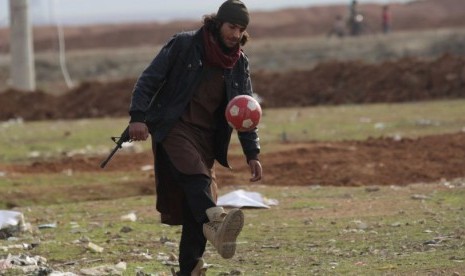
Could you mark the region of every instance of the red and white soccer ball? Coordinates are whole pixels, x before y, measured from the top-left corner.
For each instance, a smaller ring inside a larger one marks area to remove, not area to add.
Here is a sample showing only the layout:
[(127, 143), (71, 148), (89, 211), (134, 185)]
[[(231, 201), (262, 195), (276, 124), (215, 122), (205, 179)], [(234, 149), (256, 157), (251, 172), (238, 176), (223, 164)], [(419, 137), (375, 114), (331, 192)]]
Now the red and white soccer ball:
[(239, 95), (230, 100), (225, 110), (225, 114), (227, 121), (230, 126), (238, 131), (248, 131), (254, 129), (258, 124), (260, 120), (262, 113), (261, 107), (256, 99), (248, 95)]

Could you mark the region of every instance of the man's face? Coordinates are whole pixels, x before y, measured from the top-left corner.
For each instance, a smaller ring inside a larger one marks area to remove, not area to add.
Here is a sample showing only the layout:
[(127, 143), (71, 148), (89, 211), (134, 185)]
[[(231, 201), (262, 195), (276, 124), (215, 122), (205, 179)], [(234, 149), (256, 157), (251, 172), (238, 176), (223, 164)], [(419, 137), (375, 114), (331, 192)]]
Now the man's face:
[(221, 26), (220, 33), (220, 34), (222, 41), (226, 47), (231, 48), (232, 48), (236, 47), (239, 43), (244, 33), (246, 28), (242, 26), (226, 22)]

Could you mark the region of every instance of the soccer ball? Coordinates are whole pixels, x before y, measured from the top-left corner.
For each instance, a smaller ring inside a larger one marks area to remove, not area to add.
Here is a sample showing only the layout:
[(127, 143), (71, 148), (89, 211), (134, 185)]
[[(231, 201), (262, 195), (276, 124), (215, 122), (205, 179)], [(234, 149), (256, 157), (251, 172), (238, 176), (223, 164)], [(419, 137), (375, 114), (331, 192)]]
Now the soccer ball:
[(225, 114), (227, 121), (230, 126), (238, 131), (248, 131), (254, 129), (258, 124), (260, 120), (262, 112), (261, 108), (258, 102), (252, 97), (248, 95), (239, 95), (230, 100), (225, 110)]

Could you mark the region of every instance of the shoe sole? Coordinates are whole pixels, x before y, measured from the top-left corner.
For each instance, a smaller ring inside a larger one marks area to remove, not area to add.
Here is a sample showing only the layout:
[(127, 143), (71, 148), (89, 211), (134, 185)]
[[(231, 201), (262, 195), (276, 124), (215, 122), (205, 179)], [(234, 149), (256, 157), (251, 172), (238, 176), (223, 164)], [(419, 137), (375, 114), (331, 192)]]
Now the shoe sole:
[(217, 237), (217, 248), (218, 252), (223, 258), (228, 259), (233, 257), (235, 253), (236, 249), (236, 240), (242, 229), (244, 224), (244, 216), (243, 212), (239, 209), (232, 209), (227, 215), (224, 219), (222, 224), (218, 230)]

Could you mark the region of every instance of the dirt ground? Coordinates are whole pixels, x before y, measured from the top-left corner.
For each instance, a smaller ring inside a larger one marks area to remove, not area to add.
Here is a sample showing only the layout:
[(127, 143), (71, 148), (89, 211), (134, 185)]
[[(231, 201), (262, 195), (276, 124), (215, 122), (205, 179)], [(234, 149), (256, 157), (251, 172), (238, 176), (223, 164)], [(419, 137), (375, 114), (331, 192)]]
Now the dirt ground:
[[(462, 159), (465, 154), (465, 133), (456, 133), (423, 137), (415, 139), (405, 139), (397, 140), (390, 138), (369, 139), (364, 141), (314, 142), (285, 145), (285, 150), (261, 155), (261, 160), (264, 167), (264, 179), (261, 184), (276, 186), (283, 185), (289, 186), (322, 185), (349, 186), (378, 185), (405, 185), (413, 183), (438, 181), (443, 179), (448, 180), (465, 176), (465, 166)], [(70, 170), (74, 172), (93, 172), (102, 171), (99, 165), (104, 158), (100, 156), (75, 156), (53, 161), (36, 161), (29, 164), (15, 165), (0, 165), (0, 170), (13, 174), (62, 173)], [(233, 155), (229, 157), (233, 171), (217, 166), (218, 187), (248, 183), (249, 174), (244, 157)], [(140, 171), (142, 167), (153, 162), (150, 152), (129, 154), (122, 152), (116, 155), (103, 171), (107, 172), (124, 171)], [(153, 191), (153, 174), (150, 173), (146, 183), (141, 183), (142, 190)]]

